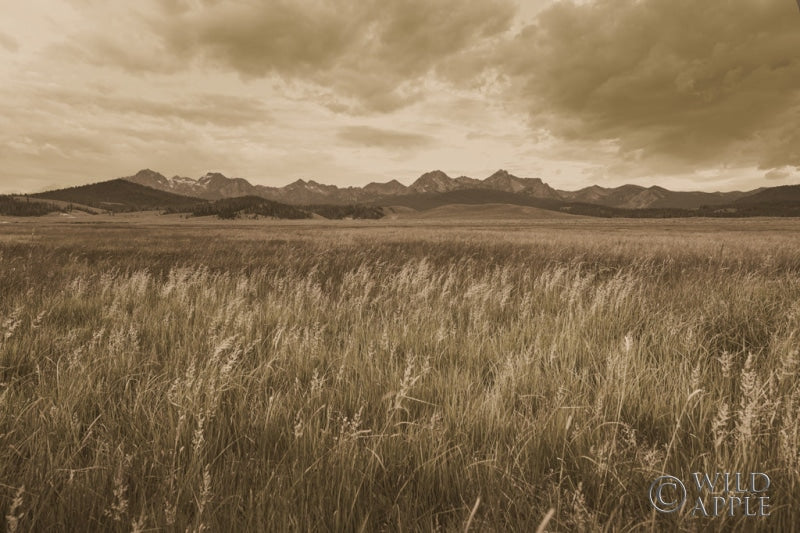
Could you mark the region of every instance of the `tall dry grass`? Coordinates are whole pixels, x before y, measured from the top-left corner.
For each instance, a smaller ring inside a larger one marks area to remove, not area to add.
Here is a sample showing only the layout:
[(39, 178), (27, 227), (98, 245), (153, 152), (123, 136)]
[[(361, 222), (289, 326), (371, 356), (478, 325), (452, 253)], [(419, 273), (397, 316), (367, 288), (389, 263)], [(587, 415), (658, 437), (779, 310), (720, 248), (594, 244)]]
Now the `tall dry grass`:
[[(687, 530), (789, 530), (800, 518), (800, 355), (800, 249), (787, 247), (767, 257), (755, 246), (702, 247), (592, 239), (508, 244), (463, 240), (336, 240), (325, 237), (272, 241), (218, 241), (162, 235), (123, 244), (116, 233), (56, 242), (17, 241), (0, 244), (0, 507), (7, 531), (227, 531), (234, 530), (393, 531), (426, 530), (520, 531)], [(772, 477), (772, 516), (761, 520), (653, 514), (646, 495), (651, 481), (663, 473), (686, 477), (694, 471), (764, 471)]]

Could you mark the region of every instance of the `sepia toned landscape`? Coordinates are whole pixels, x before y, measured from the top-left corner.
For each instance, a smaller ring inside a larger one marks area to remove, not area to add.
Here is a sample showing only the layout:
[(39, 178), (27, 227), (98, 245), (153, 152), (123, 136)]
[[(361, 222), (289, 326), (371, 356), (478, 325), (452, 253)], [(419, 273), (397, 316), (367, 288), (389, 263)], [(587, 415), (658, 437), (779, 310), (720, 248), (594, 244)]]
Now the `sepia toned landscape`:
[(4, 3), (0, 23), (0, 500), (0, 532), (527, 532), (532, 533), (795, 532), (800, 515), (800, 1), (780, 0), (151, 0), (30, 0)]

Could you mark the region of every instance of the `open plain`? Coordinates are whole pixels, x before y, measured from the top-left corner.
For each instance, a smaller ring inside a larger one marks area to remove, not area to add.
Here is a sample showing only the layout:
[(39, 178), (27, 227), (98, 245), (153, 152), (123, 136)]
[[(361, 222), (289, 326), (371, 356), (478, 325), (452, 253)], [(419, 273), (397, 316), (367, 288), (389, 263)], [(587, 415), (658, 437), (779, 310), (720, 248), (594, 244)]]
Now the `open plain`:
[[(800, 240), (798, 219), (713, 219), (637, 220), (530, 216), (461, 218), (451, 209), (439, 219), (404, 213), (382, 221), (303, 221), (190, 219), (152, 214), (80, 215), (0, 219), (0, 506), (7, 530), (131, 531), (238, 530), (479, 531), (788, 530), (800, 520)], [(651, 482), (664, 473), (688, 479), (692, 472), (765, 472), (771, 477), (769, 517), (701, 517), (690, 513), (656, 514), (647, 497)]]

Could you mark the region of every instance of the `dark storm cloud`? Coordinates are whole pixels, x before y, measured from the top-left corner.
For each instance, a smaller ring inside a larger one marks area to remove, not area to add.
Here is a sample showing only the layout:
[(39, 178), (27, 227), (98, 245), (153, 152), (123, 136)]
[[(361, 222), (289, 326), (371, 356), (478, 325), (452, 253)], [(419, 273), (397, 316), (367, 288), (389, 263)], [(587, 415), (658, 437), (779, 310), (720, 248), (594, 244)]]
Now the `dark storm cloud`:
[(338, 138), (351, 144), (372, 147), (377, 147), (390, 149), (395, 148), (417, 148), (431, 145), (435, 143), (435, 139), (431, 136), (393, 131), (366, 126), (351, 126), (340, 129), (338, 133)]
[(601, 0), (591, 3), (560, 2), (541, 13), (537, 20), (496, 51), (497, 69), (512, 82), (514, 98), (529, 111), (534, 127), (545, 128), (563, 139), (587, 140), (618, 139), (622, 154), (631, 154), (642, 161), (664, 157), (690, 165), (735, 162), (765, 166), (800, 165), (796, 129), (800, 99), (797, 92), (800, 87), (800, 18), (793, 3), (777, 0), (733, 0), (721, 2), (698, 2), (694, 0)]
[(512, 0), (395, 0), (391, 2), (380, 0), (281, 0), (224, 2), (211, 0), (196, 2), (170, 0), (159, 2), (156, 10), (143, 10), (138, 19), (144, 33), (133, 47), (130, 41), (100, 30), (91, 35), (80, 35), (63, 48), (89, 62), (114, 64), (129, 70), (164, 72), (200, 62), (236, 72), (246, 78), (274, 76), (311, 83), (330, 89), (341, 102), (332, 101), (330, 105), (346, 109), (360, 106), (369, 111), (390, 111), (414, 102), (424, 94), (416, 87), (426, 75), (444, 67), (447, 61), (505, 32), (510, 26), (517, 7)]
[(397, 0), (390, 2), (378, 0), (321, 1), (317, 0), (293, 1), (271, 0), (263, 2), (206, 2), (198, 8), (186, 8), (167, 20), (159, 29), (165, 41), (173, 50), (189, 55), (202, 54), (247, 75), (259, 76), (275, 72), (283, 74), (302, 73), (306, 75), (335, 68), (357, 69), (380, 66), (379, 74), (391, 76), (411, 76), (423, 73), (444, 59), (483, 38), (506, 30), (514, 13), (514, 4), (504, 0), (442, 0), (435, 2), (427, 0)]

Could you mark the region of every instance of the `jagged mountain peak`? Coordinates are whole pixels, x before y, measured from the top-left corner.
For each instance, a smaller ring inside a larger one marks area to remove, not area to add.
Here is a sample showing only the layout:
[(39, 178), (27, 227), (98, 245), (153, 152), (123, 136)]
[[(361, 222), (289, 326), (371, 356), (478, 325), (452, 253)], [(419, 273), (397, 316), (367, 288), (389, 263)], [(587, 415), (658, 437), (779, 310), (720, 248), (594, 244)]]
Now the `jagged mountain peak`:
[(506, 179), (511, 177), (515, 177), (506, 170), (504, 169), (500, 169), (484, 180), (502, 179)]
[(455, 177), (454, 181), (461, 186), (467, 188), (481, 188), (482, 184), (481, 180), (465, 176), (460, 176), (456, 178)]
[(634, 184), (626, 184), (616, 188), (615, 190), (620, 191), (642, 191), (648, 189), (645, 187), (640, 185)]
[(442, 171), (437, 169), (432, 171), (427, 172), (421, 175), (419, 179), (451, 179), (446, 173)]
[(161, 190), (170, 190), (170, 180), (161, 174), (148, 168), (137, 171), (135, 175), (124, 178), (127, 181), (141, 185)]
[(523, 192), (531, 196), (549, 198), (557, 198), (559, 194), (550, 187), (539, 178), (521, 178), (510, 173), (502, 168), (490, 176), (483, 181), (484, 186), (494, 189), (502, 190), (507, 192), (518, 193)]
[(198, 181), (203, 182), (207, 182), (213, 180), (225, 180), (229, 179), (223, 174), (219, 172), (208, 172), (201, 177), (200, 177)]
[(453, 179), (449, 177), (446, 173), (440, 170), (433, 170), (422, 175), (408, 188), (413, 191), (421, 193), (446, 192), (454, 189), (458, 186)]
[(162, 174), (146, 167), (145, 169), (139, 170), (134, 176), (142, 178), (146, 177), (157, 178), (166, 178)]
[(383, 183), (379, 182), (372, 182), (363, 187), (363, 192), (380, 195), (393, 195), (402, 194), (407, 191), (407, 187), (396, 179), (391, 180)]
[(335, 185), (330, 185), (324, 184), (314, 180), (307, 180), (306, 185), (315, 189), (336, 190), (340, 188)]

